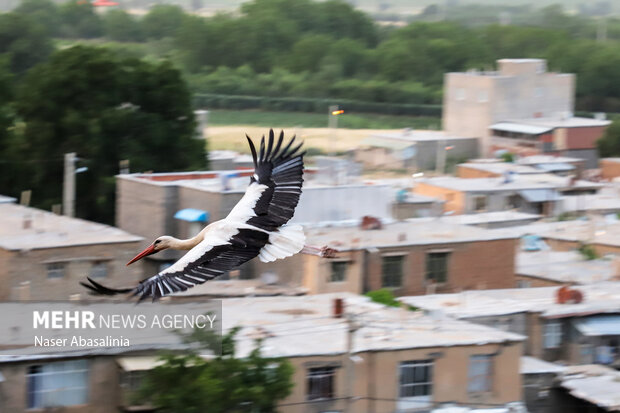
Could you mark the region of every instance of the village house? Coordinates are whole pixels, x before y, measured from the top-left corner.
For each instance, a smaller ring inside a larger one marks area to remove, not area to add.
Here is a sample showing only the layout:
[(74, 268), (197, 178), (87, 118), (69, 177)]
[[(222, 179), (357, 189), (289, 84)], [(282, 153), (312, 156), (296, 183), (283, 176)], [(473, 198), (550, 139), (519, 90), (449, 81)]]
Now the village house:
[(576, 79), (574, 74), (548, 72), (546, 61), (542, 59), (499, 59), (497, 71), (484, 71), (472, 70), (461, 73), (447, 73), (444, 77), (444, 94), (442, 124), (447, 134), (481, 138), (481, 154), (486, 157), (499, 150), (522, 155), (551, 154), (585, 159), (589, 168), (595, 167), (598, 157), (595, 144), (610, 122), (606, 120), (573, 117)]
[(465, 159), (475, 158), (479, 155), (478, 138), (467, 137), (456, 135), (449, 135), (442, 131), (424, 130), (412, 130), (406, 129), (399, 133), (382, 133), (373, 135), (363, 140), (355, 151), (354, 158), (368, 168), (405, 169), (417, 171), (434, 170), (444, 172), (449, 165), (453, 165)]
[(293, 264), (297, 268), (303, 268), (303, 285), (308, 289), (310, 294), (346, 291), (360, 293), (387, 287), (397, 295), (424, 294), (430, 292), (450, 292), (466, 289), (509, 288), (515, 285), (514, 264), (517, 238), (481, 228), (450, 223), (436, 218), (421, 218), (383, 225), (375, 229), (366, 229), (362, 226), (347, 225), (311, 228), (306, 229), (308, 243), (315, 245), (326, 245), (339, 251), (336, 258), (328, 259), (312, 256), (303, 256), (303, 264)]
[[(254, 170), (143, 174), (117, 175), (116, 224), (119, 228), (144, 237), (143, 248), (161, 235), (169, 235), (181, 238), (193, 237), (207, 224), (224, 218), (243, 196)], [(291, 223), (317, 223), (321, 222), (356, 221), (368, 214), (383, 219), (391, 219), (391, 208), (397, 192), (390, 184), (375, 183), (367, 184), (362, 182), (339, 185), (323, 184), (315, 170), (305, 170), (305, 182), (300, 200)], [(177, 251), (167, 250), (144, 259), (144, 266), (150, 272), (155, 273), (174, 262), (181, 254)], [(269, 266), (262, 266), (256, 259), (240, 267), (238, 278), (254, 278), (266, 271)]]
[(142, 238), (114, 227), (54, 214), (49, 212), (16, 204), (10, 201), (0, 203), (0, 301), (19, 300), (66, 300), (74, 296), (86, 296), (84, 288), (78, 283), (88, 277), (107, 282), (126, 285), (139, 280), (143, 277), (142, 267), (138, 266), (126, 267), (125, 265), (138, 251)]
[[(490, 404), (498, 406), (522, 401), (520, 366), (523, 336), (463, 321), (435, 319), (420, 312), (386, 306), (371, 302), (368, 298), (351, 294), (329, 294), (301, 297), (227, 299), (222, 301), (224, 332), (238, 325), (236, 348), (238, 357), (247, 356), (254, 347), (256, 338), (262, 338), (263, 356), (288, 358), (294, 368), (292, 393), (279, 403), (278, 412), (299, 413), (341, 411), (349, 404), (352, 411), (386, 413), (397, 411), (426, 411), (447, 402), (475, 407)], [(7, 410), (16, 413), (45, 408), (51, 400), (73, 412), (105, 413), (119, 411), (135, 411), (139, 408), (131, 402), (130, 391), (138, 387), (144, 372), (158, 365), (156, 341), (171, 349), (180, 349), (177, 335), (164, 333), (156, 336), (134, 329), (127, 334), (140, 345), (126, 348), (63, 352), (52, 357), (26, 347), (13, 352), (11, 356), (0, 356), (0, 395)], [(29, 334), (21, 330), (8, 334), (15, 325), (22, 325), (32, 309), (0, 304), (0, 310), (6, 317), (1, 325), (0, 344), (31, 342)], [(158, 303), (168, 310), (190, 311), (187, 305)], [(80, 383), (73, 390), (65, 391), (63, 383)], [(88, 307), (97, 310), (102, 303)], [(190, 310), (199, 311), (195, 304)]]
[(522, 212), (552, 216), (557, 212), (562, 196), (575, 196), (594, 193), (604, 186), (602, 184), (546, 174), (538, 174), (516, 175), (509, 174), (503, 177), (483, 178), (436, 177), (417, 180), (412, 193), (437, 198), (444, 201), (444, 212), (450, 212), (456, 214), (465, 214), (500, 211), (515, 209)]
[(595, 363), (613, 365), (620, 364), (620, 283), (612, 282), (599, 283), (575, 286), (570, 288), (546, 287), (469, 291), (453, 294), (441, 294), (421, 296), (401, 297), (402, 302), (430, 312), (442, 314), (449, 317), (492, 326), (527, 336), (524, 354), (548, 361), (561, 361), (574, 364), (582, 364)]
[(521, 288), (589, 284), (607, 281), (617, 281), (620, 274), (620, 267), (617, 259), (606, 258), (588, 259), (581, 253), (577, 251), (560, 251), (545, 250), (541, 251), (519, 251), (516, 258), (516, 286)]

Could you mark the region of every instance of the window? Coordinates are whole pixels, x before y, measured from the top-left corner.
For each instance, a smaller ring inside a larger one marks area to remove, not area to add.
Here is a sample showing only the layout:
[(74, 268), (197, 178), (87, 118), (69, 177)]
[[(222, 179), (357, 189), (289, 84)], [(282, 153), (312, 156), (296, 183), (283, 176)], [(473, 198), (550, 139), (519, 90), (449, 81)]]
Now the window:
[(485, 392), (491, 391), (492, 387), (492, 356), (488, 355), (475, 355), (470, 356), (468, 374), (468, 392), (472, 393)]
[(443, 283), (447, 282), (448, 278), (448, 260), (449, 252), (431, 252), (426, 255), (426, 279), (430, 281), (431, 280), (437, 283)]
[(27, 375), (27, 384), (28, 406), (29, 409), (62, 406), (69, 406), (82, 404), (86, 404), (88, 399), (88, 364), (87, 360), (74, 360), (76, 361), (59, 362), (42, 365), (35, 365), (29, 367)]
[(455, 90), (455, 99), (460, 101), (465, 100), (466, 96), (466, 94), (465, 89), (461, 88), (459, 88)]
[(478, 92), (478, 102), (480, 103), (484, 103), (488, 101), (488, 92), (485, 90), (483, 90)]
[(403, 267), (404, 256), (383, 256), (382, 259), (382, 287), (399, 287), (402, 285)]
[(65, 274), (65, 264), (63, 263), (50, 263), (48, 264), (47, 265), (47, 278), (63, 278)]
[(432, 360), (415, 360), (400, 363), (399, 380), (399, 398), (405, 398), (427, 396), (432, 395), (432, 384), (433, 362)]
[(477, 212), (485, 211), (487, 206), (487, 197), (485, 196), (476, 196), (473, 198), (474, 204), (474, 210)]
[(522, 280), (517, 280), (517, 288), (529, 288), (531, 287), (531, 283), (530, 281)]
[(331, 261), (331, 275), (330, 282), (342, 282), (346, 280), (346, 271), (348, 266), (348, 262), (344, 261)]
[(544, 330), (544, 349), (556, 348), (560, 346), (562, 339), (562, 326), (560, 322), (556, 321), (549, 321), (545, 323)]
[(330, 399), (334, 397), (334, 384), (335, 368), (331, 367), (324, 367), (320, 368), (309, 368), (307, 377), (308, 389), (307, 396), (308, 400), (326, 399)]
[(91, 266), (90, 276), (94, 278), (102, 278), (107, 277), (108, 271), (108, 266), (107, 262), (103, 261), (94, 261), (92, 267)]

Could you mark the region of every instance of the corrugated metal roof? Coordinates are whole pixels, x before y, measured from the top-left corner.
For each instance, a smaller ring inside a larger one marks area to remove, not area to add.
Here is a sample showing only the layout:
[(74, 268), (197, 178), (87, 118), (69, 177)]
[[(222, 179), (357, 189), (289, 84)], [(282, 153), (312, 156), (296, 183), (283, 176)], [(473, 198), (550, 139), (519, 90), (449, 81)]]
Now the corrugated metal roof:
[(549, 127), (529, 125), (509, 122), (502, 122), (491, 125), (489, 128), (493, 130), (526, 134), (539, 135), (550, 131), (554, 128)]

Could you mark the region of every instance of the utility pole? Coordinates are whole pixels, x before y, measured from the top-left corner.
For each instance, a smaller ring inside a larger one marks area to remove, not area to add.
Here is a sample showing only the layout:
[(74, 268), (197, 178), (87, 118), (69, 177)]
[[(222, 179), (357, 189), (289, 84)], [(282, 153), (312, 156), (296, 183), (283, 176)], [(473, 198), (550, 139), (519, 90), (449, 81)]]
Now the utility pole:
[(352, 413), (356, 411), (353, 407), (354, 398), (354, 385), (355, 377), (353, 355), (352, 353), (353, 349), (353, 341), (355, 332), (360, 328), (355, 319), (355, 315), (348, 313), (344, 313), (347, 321), (347, 350), (345, 354), (344, 366), (345, 368), (345, 406), (344, 413)]
[(333, 148), (337, 138), (338, 120), (338, 115), (344, 113), (344, 110), (339, 109), (339, 105), (330, 105), (328, 111), (328, 127), (330, 131), (332, 142), (331, 148)]
[(75, 171), (76, 153), (66, 153), (64, 156), (64, 170), (63, 193), (63, 215), (71, 217), (74, 217), (75, 195)]

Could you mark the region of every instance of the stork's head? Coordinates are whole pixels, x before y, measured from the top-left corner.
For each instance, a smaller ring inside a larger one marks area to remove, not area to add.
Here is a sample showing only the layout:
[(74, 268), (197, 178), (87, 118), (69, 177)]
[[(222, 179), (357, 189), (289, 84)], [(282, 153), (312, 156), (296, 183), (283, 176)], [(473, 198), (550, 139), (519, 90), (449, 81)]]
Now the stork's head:
[(154, 254), (158, 252), (172, 247), (173, 238), (169, 236), (160, 236), (151, 244), (127, 263), (126, 265), (129, 265), (147, 256)]

